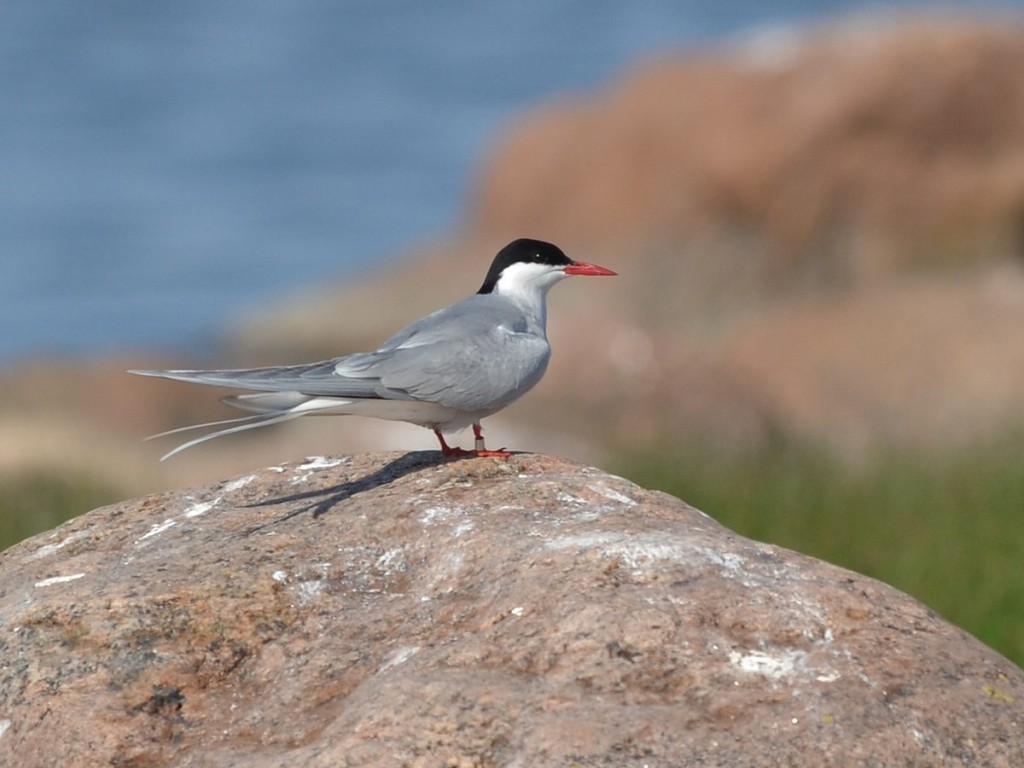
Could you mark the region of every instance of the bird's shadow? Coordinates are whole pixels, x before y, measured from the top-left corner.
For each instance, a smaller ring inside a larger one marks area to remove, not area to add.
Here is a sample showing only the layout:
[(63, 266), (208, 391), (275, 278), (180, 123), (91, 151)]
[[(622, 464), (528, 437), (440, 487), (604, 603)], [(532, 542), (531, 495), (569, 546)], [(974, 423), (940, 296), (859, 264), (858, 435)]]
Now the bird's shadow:
[(273, 506), (300, 501), (309, 502), (274, 520), (246, 529), (243, 533), (248, 535), (281, 523), (311, 510), (313, 518), (317, 518), (329, 511), (333, 506), (358, 494), (387, 484), (421, 469), (438, 465), (449, 460), (438, 451), (414, 451), (406, 454), (390, 462), (371, 474), (330, 487), (281, 496), (242, 506), (246, 508), (257, 508)]

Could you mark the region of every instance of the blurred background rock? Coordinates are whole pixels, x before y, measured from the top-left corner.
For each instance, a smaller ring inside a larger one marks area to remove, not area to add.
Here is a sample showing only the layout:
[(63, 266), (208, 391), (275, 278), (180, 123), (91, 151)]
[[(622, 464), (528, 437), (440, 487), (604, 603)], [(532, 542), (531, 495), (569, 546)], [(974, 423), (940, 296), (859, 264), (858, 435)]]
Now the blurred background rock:
[(551, 299), (552, 366), (530, 397), (486, 423), (495, 443), (586, 459), (678, 495), (743, 533), (829, 559), (907, 590), (1014, 659), (1024, 662), (1024, 543), (1016, 533), (1024, 501), (1024, 19), (1018, 7), (843, 4), (725, 4), (703, 13), (669, 4), (531, 3), (505, 11), (304, 2), (276, 8), (223, 1), (137, 9), (71, 2), (3, 9), (4, 100), (0, 310), (0, 534), (5, 545), (109, 499), (208, 481), (301, 455), (384, 449), (433, 449), (430, 432), (406, 425), (321, 418), (217, 441), (159, 464), (174, 440), (140, 441), (153, 432), (228, 415), (212, 390), (128, 377), (124, 368), (301, 362), (370, 347), (405, 322), (475, 290), (493, 253), (512, 237), (535, 236), (621, 272), (616, 281), (562, 287)]

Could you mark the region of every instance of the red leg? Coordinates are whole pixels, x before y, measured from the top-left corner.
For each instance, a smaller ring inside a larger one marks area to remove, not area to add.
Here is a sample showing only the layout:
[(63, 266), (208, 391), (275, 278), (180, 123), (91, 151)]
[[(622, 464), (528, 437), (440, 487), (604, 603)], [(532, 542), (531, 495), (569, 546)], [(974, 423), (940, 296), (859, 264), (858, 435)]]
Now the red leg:
[(448, 456), (464, 456), (470, 453), (458, 447), (452, 448), (446, 443), (440, 430), (434, 428), (434, 433), (439, 441), (443, 455)]
[(487, 457), (508, 458), (512, 454), (504, 450), (491, 451), (486, 449), (483, 435), (482, 426), (477, 422), (472, 425), (475, 441), (475, 455), (479, 457)]

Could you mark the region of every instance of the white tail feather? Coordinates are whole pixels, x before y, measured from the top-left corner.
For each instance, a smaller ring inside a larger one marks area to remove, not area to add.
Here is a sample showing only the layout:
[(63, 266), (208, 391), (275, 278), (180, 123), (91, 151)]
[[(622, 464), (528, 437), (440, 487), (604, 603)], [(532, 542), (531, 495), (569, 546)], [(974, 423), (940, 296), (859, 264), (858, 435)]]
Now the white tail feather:
[[(323, 410), (347, 405), (351, 401), (329, 398), (307, 398), (297, 399), (292, 393), (267, 393), (267, 397), (260, 395), (225, 398), (225, 403), (243, 408), (256, 406), (261, 408), (260, 412), (244, 416), (176, 428), (145, 438), (148, 440), (194, 430), (230, 424), (238, 425), (196, 438), (178, 446), (161, 457), (161, 461), (189, 448), (215, 438), (286, 421)], [(286, 400), (280, 398), (281, 394), (289, 396)], [(280, 405), (276, 408), (272, 408), (276, 404)]]
[(328, 397), (306, 397), (296, 393), (262, 393), (225, 398), (223, 402), (236, 407), (260, 412), (240, 417), (175, 428), (147, 438), (152, 439), (194, 430), (231, 424), (235, 426), (213, 432), (185, 442), (161, 457), (161, 462), (189, 448), (215, 438), (291, 420), (305, 415), (361, 415), (385, 419), (403, 421), (447, 432), (459, 431), (487, 413), (464, 413), (433, 403), (414, 400), (355, 399)]
[[(191, 440), (175, 448), (161, 457), (161, 462), (184, 450), (212, 439), (252, 429), (286, 421), (302, 416), (303, 412), (285, 412), (275, 415), (257, 414), (255, 415), (195, 426), (200, 427), (242, 421), (250, 422), (226, 429), (217, 431)], [(195, 427), (185, 427), (165, 434), (183, 431)]]
[(190, 425), (172, 429), (148, 436), (143, 440), (147, 441), (189, 431), (228, 424), (232, 424), (256, 420), (265, 417), (267, 413), (258, 413), (245, 416), (215, 421)]

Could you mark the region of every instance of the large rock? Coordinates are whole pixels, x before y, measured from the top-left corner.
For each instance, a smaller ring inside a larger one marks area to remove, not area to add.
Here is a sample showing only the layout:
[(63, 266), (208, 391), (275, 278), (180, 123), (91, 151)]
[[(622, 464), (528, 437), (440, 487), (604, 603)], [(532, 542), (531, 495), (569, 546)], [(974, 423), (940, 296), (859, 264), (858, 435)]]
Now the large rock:
[(686, 504), (592, 468), (533, 455), (449, 462), (427, 452), (309, 460), (270, 468), (214, 485), (133, 500), (93, 512), (0, 554), (0, 764), (14, 766), (617, 766), (1015, 766), (1024, 765), (1024, 672), (912, 599), (876, 581), (779, 548), (741, 538)]

